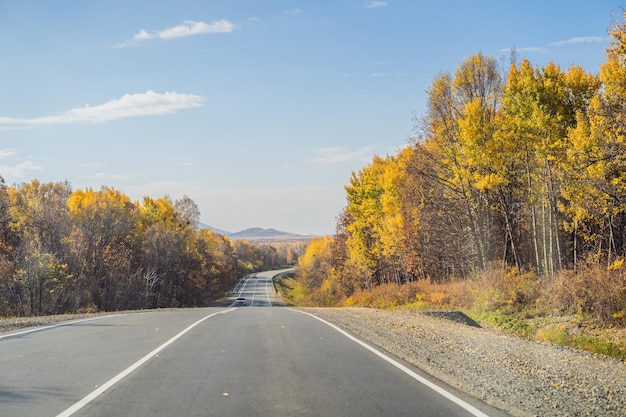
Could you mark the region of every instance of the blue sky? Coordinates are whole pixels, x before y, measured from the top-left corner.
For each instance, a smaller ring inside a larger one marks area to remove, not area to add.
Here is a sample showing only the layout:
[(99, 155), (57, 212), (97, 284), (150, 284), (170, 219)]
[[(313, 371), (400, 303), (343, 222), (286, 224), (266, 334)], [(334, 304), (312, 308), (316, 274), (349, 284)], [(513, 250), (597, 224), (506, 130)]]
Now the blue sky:
[(198, 204), (203, 222), (232, 233), (250, 227), (263, 227), (303, 234), (331, 234), (345, 202), (344, 188), (352, 174), (371, 162), (372, 156), (392, 154), (407, 144), (413, 128), (412, 117), (424, 115), (427, 91), (437, 73), (454, 71), (460, 62), (478, 52), (500, 59), (507, 66), (510, 47), (539, 67), (551, 61), (566, 68), (574, 63), (596, 73), (604, 57), (612, 11), (619, 17), (623, 3), (605, 0), (482, 1), (258, 0), (164, 1), (0, 0), (0, 173), (9, 185), (32, 181), (69, 181), (74, 188), (110, 186), (139, 201), (143, 196), (179, 198), (186, 194)]

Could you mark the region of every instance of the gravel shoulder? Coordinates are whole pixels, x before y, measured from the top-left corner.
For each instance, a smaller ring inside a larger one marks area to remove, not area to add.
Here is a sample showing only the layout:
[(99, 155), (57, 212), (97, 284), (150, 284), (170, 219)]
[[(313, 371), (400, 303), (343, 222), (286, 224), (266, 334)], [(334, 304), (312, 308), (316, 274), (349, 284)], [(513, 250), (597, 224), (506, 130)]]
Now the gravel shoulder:
[(514, 337), (444, 319), (436, 316), (410, 311), (391, 311), (366, 308), (302, 308), (358, 336), (408, 362), (450, 385), (515, 416), (594, 416), (626, 416), (626, 364), (619, 360), (574, 349)]
[(84, 314), (72, 314), (49, 316), (26, 317), (10, 318), (0, 318), (0, 338), (3, 333), (14, 331), (25, 328), (45, 326), (76, 320), (103, 315), (108, 315), (113, 313), (86, 313)]

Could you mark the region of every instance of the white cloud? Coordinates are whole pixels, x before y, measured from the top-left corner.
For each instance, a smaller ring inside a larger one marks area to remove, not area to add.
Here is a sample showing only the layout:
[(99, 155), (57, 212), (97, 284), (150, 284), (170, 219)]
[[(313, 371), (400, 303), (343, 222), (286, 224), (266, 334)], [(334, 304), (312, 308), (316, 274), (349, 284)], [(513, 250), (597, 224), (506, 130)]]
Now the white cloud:
[(4, 148), (6, 149), (0, 149), (0, 160), (3, 159), (5, 159), (18, 153), (16, 149), (8, 148)]
[(313, 150), (315, 157), (311, 159), (312, 162), (322, 164), (330, 164), (357, 161), (368, 161), (373, 155), (373, 146), (369, 146), (353, 151), (349, 151), (344, 147), (336, 147), (318, 148)]
[(8, 166), (4, 165), (0, 166), (0, 173), (7, 181), (13, 181), (20, 178), (24, 177), (26, 173), (31, 172), (39, 172), (43, 171), (43, 167), (33, 164), (33, 162), (29, 160), (26, 160), (14, 166)]
[(571, 38), (566, 40), (553, 42), (548, 44), (548, 46), (564, 46), (583, 43), (593, 43), (604, 42), (605, 39), (603, 37), (595, 36), (590, 36), (586, 37), (577, 37)]
[(175, 92), (157, 93), (149, 89), (146, 93), (126, 94), (120, 98), (111, 100), (103, 104), (95, 106), (86, 106), (72, 109), (56, 115), (36, 118), (22, 118), (0, 117), (0, 125), (10, 125), (31, 126), (65, 124), (86, 122), (99, 123), (123, 118), (154, 115), (164, 115), (183, 109), (203, 106), (203, 97), (190, 94), (180, 94)]
[(389, 4), (387, 2), (383, 1), (372, 1), (364, 5), (365, 8), (378, 8), (385, 7)]
[(151, 39), (155, 37), (155, 35), (151, 34), (144, 30), (141, 30), (141, 31), (133, 36), (133, 40), (137, 41), (141, 41)]
[(115, 48), (121, 48), (132, 45), (136, 45), (141, 42), (153, 39), (160, 39), (165, 40), (204, 34), (221, 33), (229, 33), (234, 30), (235, 25), (227, 20), (221, 19), (210, 23), (187, 20), (179, 25), (153, 32), (149, 32), (143, 29), (133, 36), (133, 40), (112, 46)]
[(0, 165), (0, 175), (8, 182), (12, 182), (24, 177), (28, 172), (38, 172), (43, 171), (43, 167), (34, 164), (31, 160), (20, 158), (16, 161), (22, 161), (14, 165), (9, 165), (15, 161), (12, 157), (18, 154), (18, 150), (13, 148), (6, 148), (4, 149), (0, 149), (0, 160), (6, 160), (13, 159), (13, 161), (8, 161), (8, 165)]
[[(604, 42), (605, 38), (597, 36), (590, 36), (586, 37), (575, 37), (565, 40), (553, 42), (547, 44), (548, 47), (560, 47), (564, 46), (580, 44), (585, 43), (593, 43)], [(509, 53), (514, 50), (517, 52), (527, 52), (536, 53), (547, 54), (551, 51), (545, 47), (525, 47), (523, 48), (506, 48), (501, 50), (501, 52)]]
[(302, 13), (300, 12), (302, 11), (298, 8), (293, 8), (295, 9), (288, 10), (284, 12), (289, 15), (294, 15)]
[(222, 19), (221, 20), (210, 23), (191, 21), (184, 21), (183, 24), (170, 28), (168, 28), (156, 34), (160, 39), (170, 39), (191, 36), (202, 34), (217, 33), (229, 33), (233, 31), (234, 25), (230, 22)]

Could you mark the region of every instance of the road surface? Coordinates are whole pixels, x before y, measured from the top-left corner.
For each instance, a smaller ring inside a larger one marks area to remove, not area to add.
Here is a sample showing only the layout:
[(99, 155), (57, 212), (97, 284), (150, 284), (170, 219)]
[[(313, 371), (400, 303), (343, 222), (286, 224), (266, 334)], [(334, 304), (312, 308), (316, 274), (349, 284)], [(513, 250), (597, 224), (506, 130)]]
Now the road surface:
[(441, 392), (429, 385), (431, 379), (359, 341), (315, 317), (294, 309), (269, 307), (277, 304), (270, 275), (258, 274), (246, 278), (233, 297), (243, 296), (250, 300), (250, 306), (167, 310), (105, 316), (46, 328), (4, 334), (0, 340), (0, 416), (110, 416), (158, 417), (185, 416), (423, 416), (505, 416), (499, 412), (447, 388)]
[(283, 306), (282, 300), (276, 293), (272, 280), (274, 276), (281, 272), (290, 271), (291, 269), (276, 271), (267, 271), (248, 275), (240, 280), (236, 287), (232, 291), (229, 299), (232, 307), (236, 297), (241, 297), (246, 298), (248, 306), (259, 307)]

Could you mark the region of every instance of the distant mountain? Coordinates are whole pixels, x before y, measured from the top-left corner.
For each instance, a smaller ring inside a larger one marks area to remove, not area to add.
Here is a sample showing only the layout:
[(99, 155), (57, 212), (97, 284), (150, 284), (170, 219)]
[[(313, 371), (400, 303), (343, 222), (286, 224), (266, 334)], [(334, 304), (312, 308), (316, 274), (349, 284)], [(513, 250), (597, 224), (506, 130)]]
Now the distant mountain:
[(235, 238), (253, 237), (260, 238), (276, 237), (277, 236), (291, 235), (292, 234), (272, 229), (265, 229), (257, 227), (253, 228), (249, 228), (242, 231), (230, 234), (230, 237)]
[(216, 233), (226, 236), (228, 236), (232, 235), (232, 233), (210, 226), (200, 222), (198, 222), (197, 225), (197, 229), (203, 229), (207, 228), (211, 230)]
[(228, 237), (232, 240), (266, 241), (287, 240), (309, 240), (312, 236), (305, 236), (281, 231), (274, 229), (265, 229), (257, 227), (243, 230), (239, 232), (233, 233)]
[(198, 229), (206, 228), (210, 229), (214, 232), (225, 236), (232, 240), (266, 241), (287, 240), (301, 241), (310, 240), (312, 236), (308, 236), (285, 232), (270, 228), (271, 229), (266, 229), (258, 227), (246, 229), (235, 233), (222, 230), (202, 223), (197, 224)]

